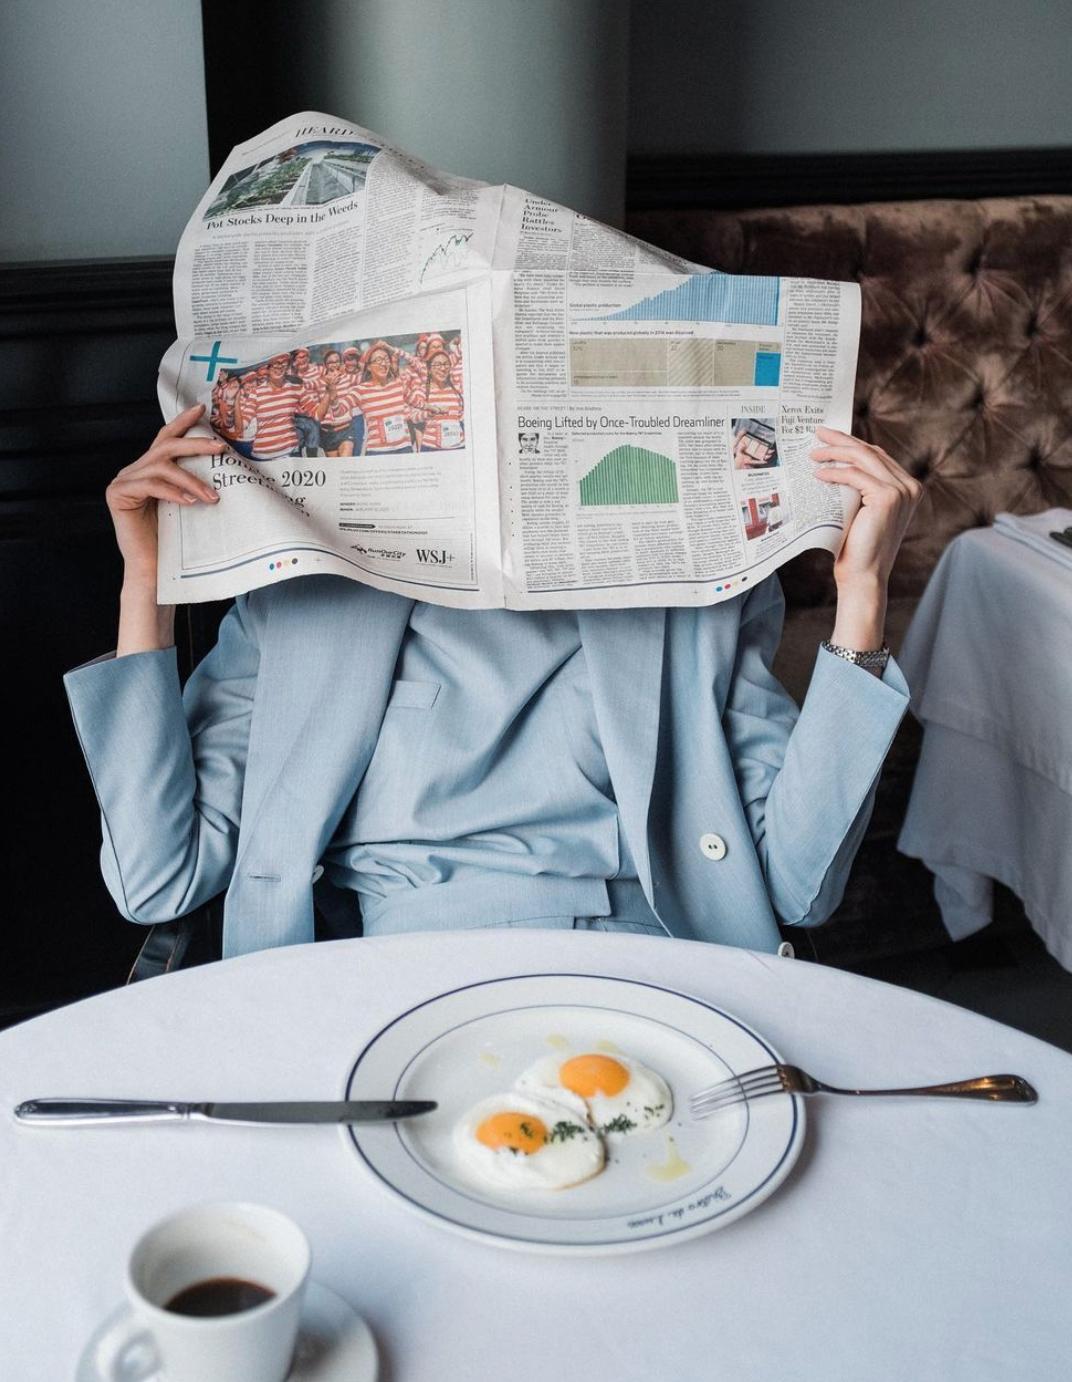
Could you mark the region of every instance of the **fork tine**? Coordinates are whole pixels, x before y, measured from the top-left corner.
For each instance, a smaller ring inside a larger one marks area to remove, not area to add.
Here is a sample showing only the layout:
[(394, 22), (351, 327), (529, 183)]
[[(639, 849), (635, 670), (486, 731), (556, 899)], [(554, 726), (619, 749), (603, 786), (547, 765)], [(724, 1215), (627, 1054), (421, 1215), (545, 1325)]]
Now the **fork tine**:
[(776, 1066), (767, 1066), (739, 1074), (693, 1095), (690, 1100), (690, 1108), (694, 1118), (703, 1118), (719, 1109), (774, 1093), (783, 1092), (785, 1085), (781, 1070)]
[(772, 1078), (780, 1078), (777, 1066), (771, 1065), (739, 1073), (728, 1078), (717, 1084), (696, 1092), (692, 1097), (693, 1100), (702, 1100), (713, 1095), (717, 1095), (724, 1091), (739, 1090), (757, 1082), (761, 1083)]
[(730, 1107), (741, 1103), (750, 1102), (763, 1097), (784, 1092), (784, 1086), (773, 1083), (739, 1091), (728, 1091), (723, 1095), (715, 1099), (690, 1106), (694, 1120), (704, 1118), (721, 1109)]
[(785, 1092), (783, 1085), (773, 1083), (736, 1092), (728, 1091), (718, 1098), (691, 1106), (691, 1112), (694, 1120), (702, 1119), (720, 1110), (767, 1096)]

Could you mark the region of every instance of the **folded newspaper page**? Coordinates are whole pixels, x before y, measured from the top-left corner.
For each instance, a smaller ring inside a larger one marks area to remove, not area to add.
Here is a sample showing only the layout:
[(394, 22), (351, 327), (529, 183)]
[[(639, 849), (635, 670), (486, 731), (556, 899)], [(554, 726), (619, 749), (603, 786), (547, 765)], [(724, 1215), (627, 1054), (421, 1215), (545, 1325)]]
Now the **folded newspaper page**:
[(335, 573), (423, 600), (459, 607), (532, 609), (706, 604), (735, 596), (805, 548), (837, 549), (857, 501), (853, 490), (816, 481), (808, 455), (818, 423), (849, 429), (861, 304), (857, 285), (793, 278), (734, 276), (688, 262), (523, 190), (443, 174), (356, 125), (309, 111), (283, 121), (232, 152), (182, 235), (173, 280), (179, 339), (162, 361), (159, 394), (167, 420), (197, 401), (207, 405), (203, 427), (228, 444), (225, 453), (184, 462), (220, 494), (216, 506), (161, 504), (159, 597), (165, 604), (219, 599), (305, 573)]

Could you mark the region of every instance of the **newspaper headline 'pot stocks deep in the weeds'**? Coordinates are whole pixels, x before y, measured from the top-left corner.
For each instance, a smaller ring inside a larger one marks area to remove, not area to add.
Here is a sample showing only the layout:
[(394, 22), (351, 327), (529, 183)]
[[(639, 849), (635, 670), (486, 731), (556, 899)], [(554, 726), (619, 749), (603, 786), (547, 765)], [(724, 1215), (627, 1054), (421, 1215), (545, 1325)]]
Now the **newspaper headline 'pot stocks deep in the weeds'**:
[(804, 548), (837, 549), (857, 496), (814, 479), (808, 455), (818, 423), (848, 430), (859, 333), (857, 285), (803, 279), (731, 275), (692, 264), (518, 188), (447, 176), (350, 123), (308, 111), (286, 120), (234, 150), (194, 214), (179, 244), (174, 286), (179, 339), (162, 361), (159, 392), (168, 420), (196, 401), (206, 404), (204, 427), (228, 444), (225, 453), (184, 462), (218, 491), (219, 504), (160, 505), (160, 601), (170, 604), (219, 599), (304, 573), (334, 573), (423, 600), (460, 607), (559, 608), (705, 604), (736, 596)]

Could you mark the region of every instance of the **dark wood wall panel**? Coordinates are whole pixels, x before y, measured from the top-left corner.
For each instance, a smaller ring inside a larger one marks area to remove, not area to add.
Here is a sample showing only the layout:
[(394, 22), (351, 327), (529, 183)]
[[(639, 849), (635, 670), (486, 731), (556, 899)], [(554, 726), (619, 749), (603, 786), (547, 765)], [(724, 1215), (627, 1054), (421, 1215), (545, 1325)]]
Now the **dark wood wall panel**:
[(628, 162), (626, 198), (629, 211), (675, 208), (733, 209), (935, 199), (996, 197), (1072, 193), (1072, 148), (1056, 148), (820, 154), (633, 156)]
[(63, 671), (113, 647), (121, 566), (103, 498), (104, 486), (119, 467), (137, 456), (161, 423), (154, 390), (159, 358), (173, 338), (168, 261), (126, 261), (0, 267), (0, 630), (8, 689), (4, 727), (7, 800), (13, 804), (2, 848), (5, 913), (0, 938), (0, 1022), (9, 1021), (122, 982), (142, 934), (116, 912), (99, 876), (99, 815), (61, 687)]

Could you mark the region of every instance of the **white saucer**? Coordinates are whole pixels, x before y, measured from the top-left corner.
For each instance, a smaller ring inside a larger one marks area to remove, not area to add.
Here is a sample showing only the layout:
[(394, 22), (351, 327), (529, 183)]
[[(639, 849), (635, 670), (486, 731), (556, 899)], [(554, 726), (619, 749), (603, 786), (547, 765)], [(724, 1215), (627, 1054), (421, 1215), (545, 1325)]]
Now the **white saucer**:
[[(377, 1374), (377, 1353), (375, 1341), (367, 1324), (344, 1300), (320, 1283), (311, 1280), (306, 1288), (295, 1358), (286, 1382), (374, 1382)], [(133, 1358), (120, 1374), (102, 1372), (99, 1361), (102, 1347), (116, 1329), (129, 1318), (130, 1306), (125, 1304), (111, 1314), (95, 1332), (81, 1354), (74, 1382), (167, 1382), (148, 1350), (142, 1361)]]

